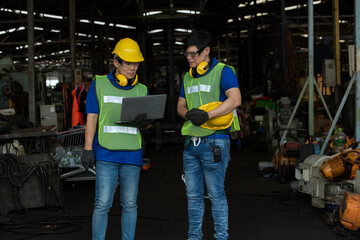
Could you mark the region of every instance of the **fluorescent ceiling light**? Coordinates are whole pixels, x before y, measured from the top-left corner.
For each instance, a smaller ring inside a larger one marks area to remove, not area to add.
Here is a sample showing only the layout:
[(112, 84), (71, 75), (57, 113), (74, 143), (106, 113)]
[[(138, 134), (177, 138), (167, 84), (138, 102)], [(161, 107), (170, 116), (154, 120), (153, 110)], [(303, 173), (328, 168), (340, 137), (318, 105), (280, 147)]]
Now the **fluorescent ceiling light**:
[(190, 14), (200, 14), (200, 11), (186, 10), (178, 10), (175, 12), (179, 13)]
[(63, 17), (61, 16), (50, 14), (42, 13), (38, 14), (41, 16), (39, 17), (44, 17), (58, 19), (63, 19)]
[(228, 18), (227, 23), (229, 23), (233, 22), (233, 19), (229, 19)]
[(176, 41), (175, 44), (178, 45), (184, 45), (184, 43), (182, 42)]
[(28, 48), (28, 45), (23, 45), (18, 47), (14, 48), (17, 50), (19, 50), (24, 48)]
[[(109, 26), (114, 27), (122, 28), (127, 29), (136, 29), (136, 27), (128, 25), (120, 24), (109, 23)], [(101, 25), (105, 25), (107, 23), (100, 21), (94, 21), (95, 24)], [(80, 22), (85, 23), (91, 23), (91, 21), (86, 19), (80, 19)]]
[(150, 30), (149, 33), (152, 34), (156, 33), (161, 32), (164, 30), (162, 29), (157, 29), (153, 30)]
[(301, 8), (301, 5), (292, 5), (294, 6), (285, 7), (285, 11), (287, 11)]
[(122, 24), (116, 24), (116, 27), (128, 29), (136, 29), (136, 27)]
[(21, 10), (15, 10), (13, 11), (17, 14), (22, 14), (26, 15), (29, 13), (27, 11)]
[[(268, 2), (275, 1), (273, 0), (256, 0), (256, 1), (257, 6), (259, 4), (264, 4)], [(250, 5), (254, 5), (254, 3), (255, 1), (251, 1), (250, 4)]]
[(155, 15), (163, 13), (162, 11), (151, 11), (143, 13), (143, 16), (148, 16)]
[(177, 28), (173, 30), (180, 32), (190, 33), (193, 31), (189, 29), (187, 29)]
[(261, 16), (265, 16), (269, 14), (270, 13), (265, 12), (263, 13), (257, 13), (256, 15), (257, 17)]
[(152, 45), (154, 46), (158, 46), (162, 44), (158, 42), (157, 42)]
[(94, 24), (101, 25), (105, 25), (105, 22), (99, 21), (94, 21)]
[(16, 9), (14, 10), (6, 8), (0, 8), (0, 11), (7, 12), (12, 12), (18, 14), (22, 14), (27, 15), (28, 12), (23, 10), (18, 10)]

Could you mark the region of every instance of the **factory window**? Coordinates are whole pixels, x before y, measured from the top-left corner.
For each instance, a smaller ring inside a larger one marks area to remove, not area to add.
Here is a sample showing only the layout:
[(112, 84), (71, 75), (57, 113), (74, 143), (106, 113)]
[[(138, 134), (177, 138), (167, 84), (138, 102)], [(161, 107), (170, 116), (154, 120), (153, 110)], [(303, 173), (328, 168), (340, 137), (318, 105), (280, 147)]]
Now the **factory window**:
[(51, 75), (53, 76), (46, 76), (46, 87), (53, 89), (59, 82), (59, 77), (57, 76)]

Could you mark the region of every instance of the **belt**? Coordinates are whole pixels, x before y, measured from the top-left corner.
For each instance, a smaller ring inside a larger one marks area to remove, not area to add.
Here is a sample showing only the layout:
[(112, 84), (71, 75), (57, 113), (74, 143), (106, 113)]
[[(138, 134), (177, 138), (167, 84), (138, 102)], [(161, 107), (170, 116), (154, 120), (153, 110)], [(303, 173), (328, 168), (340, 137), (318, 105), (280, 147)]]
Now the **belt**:
[(189, 145), (190, 140), (192, 141), (194, 146), (197, 147), (200, 143), (202, 138), (203, 139), (213, 138), (218, 139), (228, 139), (230, 138), (228, 130), (218, 130), (220, 131), (216, 131), (212, 134), (207, 136), (198, 137), (194, 136), (186, 136), (185, 143), (185, 147), (187, 150), (188, 143)]

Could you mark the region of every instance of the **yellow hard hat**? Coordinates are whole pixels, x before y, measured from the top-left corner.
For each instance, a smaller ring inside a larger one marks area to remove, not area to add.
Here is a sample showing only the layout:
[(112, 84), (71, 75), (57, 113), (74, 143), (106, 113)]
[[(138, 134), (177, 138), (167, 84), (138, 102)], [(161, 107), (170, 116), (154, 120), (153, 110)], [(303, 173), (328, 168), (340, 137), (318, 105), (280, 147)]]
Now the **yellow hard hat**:
[(115, 48), (112, 53), (117, 55), (122, 59), (128, 62), (143, 62), (144, 60), (138, 44), (133, 40), (129, 38), (123, 38), (125, 39), (121, 39), (116, 45)]
[[(228, 128), (232, 123), (234, 119), (234, 115), (233, 112), (228, 113), (228, 114), (211, 119), (202, 124), (201, 127), (204, 128), (212, 130), (220, 130)], [(216, 102), (211, 102), (203, 105), (198, 108), (201, 109), (207, 112), (214, 109), (222, 104), (222, 102), (218, 101), (214, 101)]]

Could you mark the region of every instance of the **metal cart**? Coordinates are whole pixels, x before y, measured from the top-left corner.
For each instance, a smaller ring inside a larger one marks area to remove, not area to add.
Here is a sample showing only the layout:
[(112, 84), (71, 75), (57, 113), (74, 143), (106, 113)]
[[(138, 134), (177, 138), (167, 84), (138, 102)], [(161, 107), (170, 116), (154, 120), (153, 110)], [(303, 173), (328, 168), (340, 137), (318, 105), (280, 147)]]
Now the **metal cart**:
[(62, 170), (61, 177), (66, 181), (76, 181), (91, 180), (95, 180), (96, 171), (94, 167), (94, 169), (85, 170), (80, 161), (85, 141), (85, 128), (79, 128), (66, 131), (56, 133), (59, 144), (56, 148), (55, 160), (59, 161), (59, 166)]

